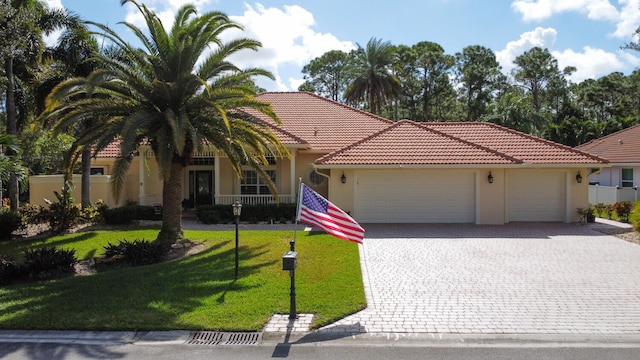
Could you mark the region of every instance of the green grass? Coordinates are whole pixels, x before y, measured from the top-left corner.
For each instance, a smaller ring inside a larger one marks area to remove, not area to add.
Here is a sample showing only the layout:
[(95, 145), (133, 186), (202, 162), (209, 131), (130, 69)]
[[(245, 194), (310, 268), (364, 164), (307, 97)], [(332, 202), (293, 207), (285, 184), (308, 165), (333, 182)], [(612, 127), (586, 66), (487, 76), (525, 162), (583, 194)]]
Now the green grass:
[[(294, 231), (241, 231), (240, 236), (240, 280), (234, 281), (235, 231), (184, 231), (188, 238), (205, 244), (206, 250), (191, 257), (159, 264), (104, 272), (89, 276), (76, 276), (48, 282), (37, 282), (0, 287), (0, 329), (144, 330), (174, 330), (259, 331), (274, 313), (289, 313), (289, 272), (281, 270), (283, 254), (288, 250)], [(296, 271), (297, 299), (297, 312), (316, 314), (313, 327), (320, 327), (366, 307), (357, 245), (320, 233), (307, 233), (299, 231), (297, 235), (298, 267)], [(100, 255), (104, 245), (123, 239), (155, 239), (158, 229), (137, 229), (117, 231), (94, 231), (58, 236), (34, 242), (18, 241), (0, 243), (0, 253), (11, 254), (19, 258), (22, 251), (30, 246), (55, 246), (67, 249), (76, 249), (76, 256), (82, 259)]]

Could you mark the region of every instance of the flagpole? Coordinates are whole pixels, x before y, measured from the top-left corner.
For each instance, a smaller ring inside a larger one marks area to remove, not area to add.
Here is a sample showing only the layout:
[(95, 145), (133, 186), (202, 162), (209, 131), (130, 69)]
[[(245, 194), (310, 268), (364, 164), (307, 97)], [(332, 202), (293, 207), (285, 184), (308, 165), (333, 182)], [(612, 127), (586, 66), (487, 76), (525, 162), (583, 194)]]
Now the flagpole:
[[(296, 299), (295, 273), (295, 267), (294, 265), (290, 272), (290, 303), (289, 320), (294, 320), (297, 318)], [(302, 187), (302, 179), (303, 178), (299, 177), (299, 184), (298, 188), (296, 213), (294, 229), (294, 235), (293, 239), (290, 243), (290, 252), (295, 252), (295, 246), (297, 234), (298, 220), (300, 208), (301, 191)]]

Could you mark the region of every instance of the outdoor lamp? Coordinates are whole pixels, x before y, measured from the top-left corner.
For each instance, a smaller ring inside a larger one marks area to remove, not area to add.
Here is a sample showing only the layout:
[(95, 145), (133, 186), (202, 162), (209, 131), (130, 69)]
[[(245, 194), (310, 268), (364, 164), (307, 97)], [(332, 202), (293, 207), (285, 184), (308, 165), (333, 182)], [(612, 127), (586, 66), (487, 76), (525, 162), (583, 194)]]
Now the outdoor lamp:
[(347, 180), (346, 175), (345, 177), (344, 171), (340, 179), (341, 181), (341, 183), (345, 184)]
[(577, 183), (582, 183), (582, 177), (579, 171), (576, 176), (576, 179)]
[(488, 176), (487, 179), (490, 184), (493, 183), (494, 179), (494, 177), (492, 175), (491, 171), (490, 171)]
[(233, 208), (233, 212), (235, 219), (235, 279), (237, 280), (239, 277), (239, 259), (238, 255), (239, 241), (239, 233), (238, 229), (239, 219), (241, 212), (242, 205), (239, 201), (235, 201), (232, 206)]
[(239, 217), (241, 215), (241, 211), (242, 205), (239, 201), (235, 201), (233, 205), (232, 204), (233, 210), (233, 214), (235, 217)]

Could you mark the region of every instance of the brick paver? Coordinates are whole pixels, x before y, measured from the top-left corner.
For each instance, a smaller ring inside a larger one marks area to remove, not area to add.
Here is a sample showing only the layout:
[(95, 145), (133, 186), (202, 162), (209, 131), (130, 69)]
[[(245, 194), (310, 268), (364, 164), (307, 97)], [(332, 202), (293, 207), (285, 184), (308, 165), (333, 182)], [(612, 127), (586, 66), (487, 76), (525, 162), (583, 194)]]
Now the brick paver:
[(592, 226), (577, 224), (510, 224), (501, 226), (449, 225), (379, 225), (366, 225), (367, 234), (360, 251), (368, 308), (319, 330), (326, 332), (361, 332), (517, 334), (640, 334), (640, 246), (593, 230)]

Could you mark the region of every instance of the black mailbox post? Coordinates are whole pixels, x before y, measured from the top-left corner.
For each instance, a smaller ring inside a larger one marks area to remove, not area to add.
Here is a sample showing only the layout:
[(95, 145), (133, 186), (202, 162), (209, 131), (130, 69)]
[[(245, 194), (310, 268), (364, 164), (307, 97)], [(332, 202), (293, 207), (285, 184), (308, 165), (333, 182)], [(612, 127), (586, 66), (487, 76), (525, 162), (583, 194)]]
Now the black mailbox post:
[(284, 254), (282, 258), (282, 269), (290, 272), (290, 277), (291, 281), (290, 292), (290, 308), (289, 319), (293, 320), (297, 318), (296, 303), (295, 275), (295, 270), (297, 266), (297, 253), (298, 252), (294, 251), (295, 241), (291, 241), (291, 250)]
[(283, 261), (282, 266), (282, 270), (294, 270), (297, 266), (297, 252), (293, 251), (289, 251), (283, 255), (282, 259)]

